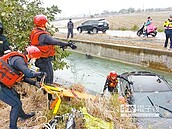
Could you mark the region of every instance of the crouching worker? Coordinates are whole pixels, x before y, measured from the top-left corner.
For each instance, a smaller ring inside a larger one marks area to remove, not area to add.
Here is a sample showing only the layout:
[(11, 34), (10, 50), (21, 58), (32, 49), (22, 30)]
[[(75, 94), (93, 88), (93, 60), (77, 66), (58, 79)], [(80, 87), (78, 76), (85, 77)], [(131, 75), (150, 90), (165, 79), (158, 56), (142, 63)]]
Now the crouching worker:
[(109, 75), (107, 77), (104, 87), (102, 97), (104, 94), (106, 89), (108, 88), (108, 90), (111, 94), (118, 93), (117, 85), (118, 83), (118, 78), (121, 78), (125, 80), (130, 84), (132, 84), (132, 82), (130, 82), (126, 79), (123, 77), (119, 75), (114, 71), (111, 71)]
[(11, 52), (5, 55), (0, 58), (0, 100), (9, 105), (10, 107), (11, 105), (10, 118), (10, 123), (9, 128), (12, 129), (18, 129), (17, 126), (17, 122), (18, 118), (25, 119), (23, 120), (30, 118), (34, 116), (35, 114), (36, 113), (32, 112), (26, 115), (22, 108), (22, 103), (20, 100), (20, 95), (15, 91), (13, 87), (15, 83), (20, 81), (24, 81), (32, 85), (34, 85), (38, 87), (40, 87), (39, 83), (35, 81), (28, 79), (30, 78), (34, 78), (40, 76), (46, 75), (46, 73), (42, 72), (35, 72), (29, 69), (27, 65), (29, 60), (35, 58), (40, 58), (41, 53), (39, 49), (37, 47), (33, 46), (30, 46), (26, 48), (26, 53), (24, 54), (17, 52)]

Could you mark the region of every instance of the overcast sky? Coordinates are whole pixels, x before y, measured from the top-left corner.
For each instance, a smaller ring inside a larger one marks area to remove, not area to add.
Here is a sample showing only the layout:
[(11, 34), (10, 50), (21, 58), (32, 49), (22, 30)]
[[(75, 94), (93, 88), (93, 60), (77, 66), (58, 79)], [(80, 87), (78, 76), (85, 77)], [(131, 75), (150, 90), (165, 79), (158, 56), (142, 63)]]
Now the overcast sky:
[(99, 13), (103, 12), (104, 10), (113, 11), (118, 11), (122, 9), (127, 9), (131, 7), (132, 8), (138, 9), (157, 8), (163, 8), (172, 7), (172, 0), (166, 0), (168, 1), (162, 0), (42, 0), (46, 6), (57, 5), (62, 11), (60, 15), (59, 16), (65, 17), (69, 17), (75, 15), (81, 14), (85, 15)]

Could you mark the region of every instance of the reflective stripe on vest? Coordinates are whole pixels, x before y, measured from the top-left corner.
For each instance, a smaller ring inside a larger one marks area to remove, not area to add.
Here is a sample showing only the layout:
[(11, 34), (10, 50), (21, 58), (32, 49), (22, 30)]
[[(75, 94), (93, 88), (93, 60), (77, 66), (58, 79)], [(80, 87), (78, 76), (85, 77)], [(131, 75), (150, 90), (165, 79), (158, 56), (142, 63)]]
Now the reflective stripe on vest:
[(9, 53), (5, 55), (3, 55), (0, 59), (0, 82), (4, 84), (6, 86), (10, 88), (14, 86), (15, 83), (21, 81), (22, 77), (23, 77), (23, 73), (15, 69), (11, 66), (9, 65), (8, 61), (11, 57), (15, 56), (19, 56), (23, 57), (25, 62), (27, 63), (27, 59), (26, 56), (18, 52), (13, 52)]
[(42, 45), (42, 47), (39, 43), (39, 36), (42, 34), (46, 34), (50, 35), (51, 34), (46, 31), (37, 29), (38, 28), (34, 28), (31, 33), (30, 38), (30, 42), (31, 42), (30, 46), (31, 45), (38, 47), (42, 54), (41, 57), (46, 58), (52, 56), (56, 55), (55, 54), (55, 46), (53, 45)]
[(169, 19), (167, 19), (164, 23), (164, 27), (167, 29), (172, 29), (172, 21)]

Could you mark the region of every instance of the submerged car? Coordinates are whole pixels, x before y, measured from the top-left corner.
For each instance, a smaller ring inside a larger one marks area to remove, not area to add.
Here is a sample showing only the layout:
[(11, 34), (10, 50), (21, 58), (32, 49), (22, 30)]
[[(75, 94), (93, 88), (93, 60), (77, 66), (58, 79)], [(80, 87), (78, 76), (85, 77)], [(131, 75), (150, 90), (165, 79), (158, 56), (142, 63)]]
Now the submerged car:
[(127, 98), (127, 105), (124, 106), (128, 108), (121, 107), (121, 115), (125, 117), (130, 116), (134, 119), (135, 119), (139, 127), (146, 129), (149, 128), (153, 129), (157, 128), (166, 129), (172, 128), (172, 89), (168, 82), (165, 80), (163, 76), (158, 75), (158, 74), (146, 71), (139, 71), (135, 72), (127, 72), (120, 75), (127, 79), (133, 83), (134, 84), (130, 85), (125, 81), (121, 79), (120, 81), (119, 90), (119, 94), (126, 98)]
[(107, 21), (104, 19), (100, 19), (98, 20), (88, 20), (82, 23), (81, 24), (81, 25), (77, 27), (77, 31), (78, 29), (79, 33), (83, 33), (81, 32), (86, 31), (90, 33), (91, 32), (95, 33), (94, 34), (98, 33), (98, 31), (102, 31), (104, 33), (109, 29), (109, 25), (108, 21)]

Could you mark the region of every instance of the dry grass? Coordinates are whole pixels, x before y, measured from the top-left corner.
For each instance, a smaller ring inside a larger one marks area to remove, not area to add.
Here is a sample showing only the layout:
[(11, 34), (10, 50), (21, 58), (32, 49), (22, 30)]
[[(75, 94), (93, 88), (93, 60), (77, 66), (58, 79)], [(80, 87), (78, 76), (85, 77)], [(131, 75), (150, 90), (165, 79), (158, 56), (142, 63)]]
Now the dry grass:
[[(19, 127), (27, 127), (27, 129), (33, 129), (32, 125), (33, 126), (35, 126), (35, 129), (36, 129), (40, 128), (37, 126), (41, 124), (41, 123), (46, 121), (45, 117), (40, 118), (42, 117), (39, 116), (45, 116), (46, 104), (46, 98), (43, 94), (42, 92), (38, 92), (35, 87), (31, 86), (28, 85), (24, 83), (22, 87), (21, 87), (20, 83), (16, 88), (19, 93), (21, 93), (21, 100), (23, 103), (23, 108), (26, 113), (28, 113), (32, 111), (34, 111), (36, 112), (36, 116), (35, 118), (26, 120), (25, 122), (19, 121), (18, 122)], [(1, 105), (0, 107), (1, 109), (0, 115), (2, 119), (0, 119), (0, 129), (8, 129), (9, 123), (9, 118), (10, 108), (9, 106), (5, 104), (0, 101)], [(5, 108), (2, 108), (3, 107)]]
[[(135, 124), (131, 122), (131, 118), (121, 118), (120, 116), (119, 107), (119, 103), (117, 100), (117, 96), (109, 98), (108, 98), (97, 96), (98, 97), (94, 100), (84, 100), (74, 99), (70, 100), (62, 99), (62, 102), (59, 109), (58, 114), (61, 115), (70, 112), (70, 111), (72, 107), (78, 109), (80, 109), (80, 107), (86, 107), (87, 110), (89, 114), (95, 117), (101, 118), (103, 120), (114, 123), (114, 129), (120, 129), (118, 128), (127, 129), (135, 129), (137, 128)], [(20, 89), (18, 85), (17, 87), (17, 91), (24, 95), (22, 96), (23, 108), (26, 113), (27, 113), (31, 111), (35, 111), (36, 112), (36, 116), (23, 122), (22, 121), (18, 121), (18, 126), (20, 127), (24, 127), (24, 129), (42, 129), (43, 125), (43, 123), (47, 123), (48, 121), (54, 117), (51, 110), (47, 110), (47, 95), (44, 95), (42, 91), (38, 90), (34, 87), (24, 83), (22, 87)], [(1, 102), (0, 101), (0, 106), (1, 110), (0, 115), (1, 116), (0, 121), (0, 129), (8, 129), (9, 121), (9, 112), (10, 110), (9, 106)], [(83, 118), (78, 118), (80, 119), (76, 119), (76, 125), (78, 129), (85, 129)], [(58, 129), (62, 129), (65, 128), (65, 122), (60, 122), (58, 125)], [(77, 86), (73, 86), (73, 88), (78, 88), (83, 91), (83, 89), (81, 85), (75, 85)]]
[(94, 116), (106, 121), (113, 122), (114, 128), (115, 129), (136, 129), (138, 128), (133, 122), (132, 124), (132, 120), (129, 116), (128, 119), (126, 116), (125, 118), (121, 117), (120, 108), (120, 104), (117, 99), (118, 97), (118, 95), (113, 95), (115, 96), (107, 97), (98, 97), (93, 101), (87, 100), (86, 102), (86, 106), (88, 110), (89, 113)]
[(144, 13), (132, 14), (128, 15), (130, 14), (115, 16), (105, 18), (110, 22), (110, 28), (112, 29), (116, 29), (118, 30), (120, 28), (127, 28), (125, 29), (131, 30), (131, 28), (135, 25), (139, 27), (140, 27), (142, 23), (146, 21), (148, 16), (150, 16), (152, 18), (155, 25), (159, 30), (163, 30), (163, 24), (165, 20), (166, 19), (170, 17), (168, 16), (172, 13), (170, 12), (155, 12), (151, 13)]

